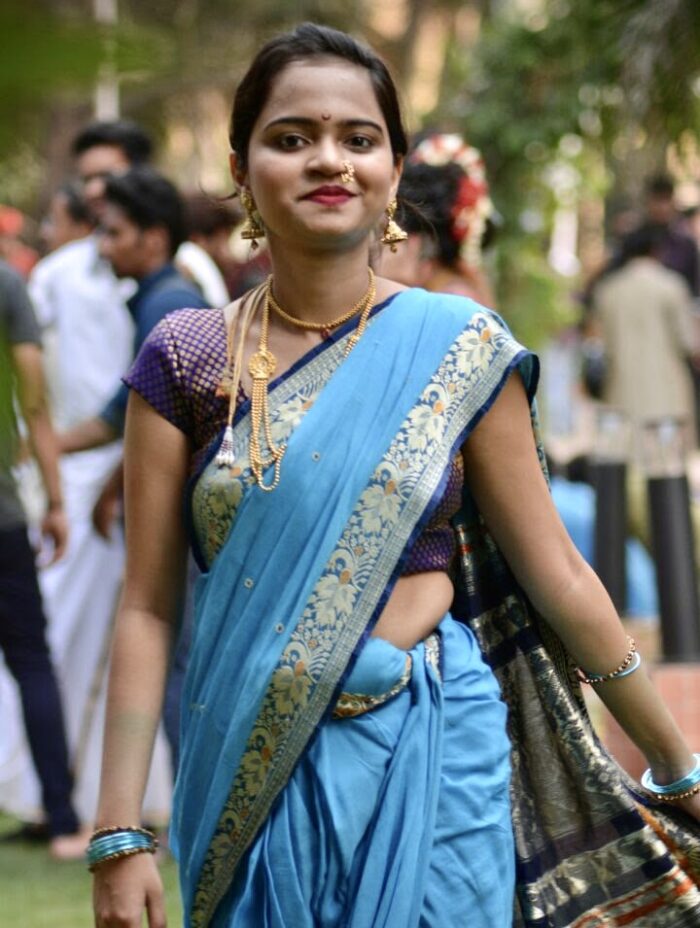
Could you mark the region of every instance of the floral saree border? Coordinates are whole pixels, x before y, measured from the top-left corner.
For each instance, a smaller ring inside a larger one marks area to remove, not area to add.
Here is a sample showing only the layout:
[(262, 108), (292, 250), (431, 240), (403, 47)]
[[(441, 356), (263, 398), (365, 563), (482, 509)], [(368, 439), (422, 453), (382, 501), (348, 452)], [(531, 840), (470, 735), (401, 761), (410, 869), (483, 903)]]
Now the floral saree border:
[(489, 313), (477, 311), (465, 325), (396, 434), (360, 496), (270, 680), (200, 872), (191, 912), (191, 928), (206, 928), (228, 888), (245, 850), (249, 847), (332, 700), (354, 650), (372, 618), (411, 534), (440, 482), (456, 442), (491, 404), (508, 371), (527, 353)]

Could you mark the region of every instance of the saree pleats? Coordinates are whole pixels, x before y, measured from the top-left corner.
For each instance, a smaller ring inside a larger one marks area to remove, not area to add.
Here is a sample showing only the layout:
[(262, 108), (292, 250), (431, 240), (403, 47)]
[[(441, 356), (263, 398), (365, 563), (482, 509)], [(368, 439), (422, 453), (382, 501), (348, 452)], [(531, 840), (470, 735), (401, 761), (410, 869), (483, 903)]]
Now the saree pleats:
[[(409, 686), (388, 704), (354, 719), (333, 720), (325, 725), (302, 758), (246, 858), (213, 923), (216, 928), (456, 928), (505, 928), (510, 925), (514, 874), (509, 802), (509, 745), (504, 733), (505, 709), (493, 677), (468, 630), (448, 617), (441, 624), (442, 671), (427, 662), (423, 643), (412, 650), (413, 670)], [(382, 679), (393, 656), (405, 654), (379, 638), (369, 639), (345, 685), (354, 689)]]

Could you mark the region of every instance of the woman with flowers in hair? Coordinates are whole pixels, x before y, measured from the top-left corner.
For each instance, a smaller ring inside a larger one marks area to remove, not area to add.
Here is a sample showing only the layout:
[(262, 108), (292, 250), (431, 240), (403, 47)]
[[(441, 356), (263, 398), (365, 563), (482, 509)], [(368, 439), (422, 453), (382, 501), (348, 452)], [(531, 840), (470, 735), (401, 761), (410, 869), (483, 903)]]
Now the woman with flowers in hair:
[(483, 267), (482, 250), (492, 233), (494, 209), (490, 197), (484, 162), (479, 151), (454, 132), (425, 135), (413, 148), (406, 158), (399, 190), (400, 211), (399, 223), (408, 233), (409, 241), (393, 254), (387, 253), (382, 256), (382, 270), (386, 275), (407, 285), (422, 286), (429, 291), (455, 294), (469, 297), (486, 306), (494, 307), (492, 288)]

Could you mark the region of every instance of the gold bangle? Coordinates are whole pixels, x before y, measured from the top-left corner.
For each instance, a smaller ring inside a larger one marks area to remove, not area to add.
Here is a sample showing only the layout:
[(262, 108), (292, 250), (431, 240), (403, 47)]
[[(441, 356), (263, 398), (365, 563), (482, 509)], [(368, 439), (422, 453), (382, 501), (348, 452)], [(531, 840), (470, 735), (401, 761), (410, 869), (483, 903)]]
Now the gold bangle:
[(158, 842), (156, 840), (150, 848), (130, 848), (119, 851), (107, 856), (88, 866), (89, 872), (93, 872), (104, 863), (131, 856), (141, 853), (147, 853), (154, 854), (158, 846)]

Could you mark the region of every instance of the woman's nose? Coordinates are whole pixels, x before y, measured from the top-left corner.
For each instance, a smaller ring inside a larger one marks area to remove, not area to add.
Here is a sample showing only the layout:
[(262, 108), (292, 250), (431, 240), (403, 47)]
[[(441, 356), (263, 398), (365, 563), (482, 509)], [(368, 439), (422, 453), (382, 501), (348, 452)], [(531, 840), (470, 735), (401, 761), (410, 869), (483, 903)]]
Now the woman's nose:
[(341, 173), (343, 169), (342, 165), (343, 155), (341, 148), (334, 140), (328, 139), (318, 141), (314, 148), (313, 155), (309, 162), (310, 169), (333, 175)]

